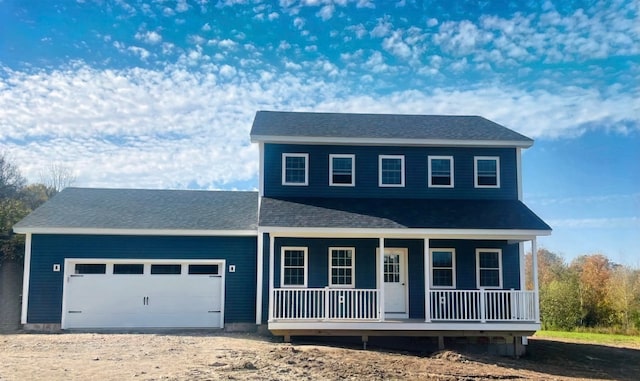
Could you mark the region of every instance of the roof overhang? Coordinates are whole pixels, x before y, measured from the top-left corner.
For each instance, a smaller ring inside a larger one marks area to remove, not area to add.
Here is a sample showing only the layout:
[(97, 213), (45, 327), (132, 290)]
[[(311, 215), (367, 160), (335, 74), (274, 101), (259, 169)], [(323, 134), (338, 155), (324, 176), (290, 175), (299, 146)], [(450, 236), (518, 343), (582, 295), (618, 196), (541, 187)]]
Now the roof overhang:
[(177, 229), (129, 229), (107, 228), (87, 228), (65, 227), (40, 227), (26, 228), (14, 228), (14, 232), (20, 234), (31, 234), (84, 235), (121, 235), (160, 236), (257, 236), (257, 230), (199, 230)]
[(389, 138), (368, 138), (346, 137), (322, 137), (300, 136), (283, 136), (261, 135), (251, 135), (251, 143), (257, 143), (261, 142), (268, 143), (297, 144), (311, 144), (360, 145), (383, 146), (381, 145), (416, 146), (443, 146), (466, 147), (505, 147), (528, 148), (533, 145), (533, 141), (510, 141), (488, 140), (465, 140), (443, 139), (411, 139)]
[(525, 241), (529, 241), (539, 236), (546, 236), (551, 235), (551, 230), (487, 229), (425, 229), (421, 228), (401, 229), (332, 228), (288, 227), (262, 226), (258, 229), (259, 234), (268, 233), (274, 237), (278, 237), (333, 238), (407, 238), (423, 239), (425, 238), (434, 239), (471, 239), (494, 240)]

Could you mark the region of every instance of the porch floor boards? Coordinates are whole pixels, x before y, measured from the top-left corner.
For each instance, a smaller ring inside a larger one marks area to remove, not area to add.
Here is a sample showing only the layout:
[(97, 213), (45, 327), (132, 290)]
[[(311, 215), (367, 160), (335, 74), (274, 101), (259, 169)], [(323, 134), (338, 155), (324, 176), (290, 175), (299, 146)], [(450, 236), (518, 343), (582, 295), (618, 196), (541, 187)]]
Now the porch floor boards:
[(267, 328), (275, 335), (286, 335), (282, 332), (297, 336), (308, 335), (326, 335), (337, 334), (345, 336), (360, 336), (364, 335), (379, 336), (393, 335), (410, 336), (485, 336), (489, 335), (504, 336), (528, 336), (540, 329), (540, 324), (533, 322), (504, 322), (500, 321), (483, 323), (474, 321), (470, 322), (446, 322), (438, 321), (426, 322), (422, 319), (408, 319), (390, 318), (383, 321), (357, 321), (285, 320), (270, 321)]

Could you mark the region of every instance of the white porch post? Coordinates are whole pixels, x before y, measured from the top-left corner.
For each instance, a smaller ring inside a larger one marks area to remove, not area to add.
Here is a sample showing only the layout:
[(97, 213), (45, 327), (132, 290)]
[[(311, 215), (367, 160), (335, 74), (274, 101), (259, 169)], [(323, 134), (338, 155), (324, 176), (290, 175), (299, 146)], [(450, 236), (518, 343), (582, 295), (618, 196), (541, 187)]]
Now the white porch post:
[(539, 287), (538, 274), (538, 269), (537, 246), (537, 239), (533, 238), (531, 242), (532, 254), (532, 272), (534, 292), (535, 308), (535, 315), (536, 323), (540, 323)]
[(274, 259), (275, 256), (274, 251), (275, 246), (274, 237), (272, 233), (269, 233), (269, 298), (268, 296), (269, 304), (269, 315), (268, 320), (272, 321), (274, 314), (273, 315), (274, 299), (274, 266), (275, 268)]
[(28, 306), (28, 301), (30, 281), (30, 263), (31, 255), (32, 237), (32, 233), (27, 233), (25, 241), (25, 251), (23, 275), (22, 305), (21, 306), (21, 324), (27, 324)]
[(430, 261), (429, 248), (430, 244), (429, 242), (429, 238), (424, 238), (424, 279), (425, 283), (424, 287), (425, 295), (425, 322), (431, 322), (430, 309)]
[(377, 284), (379, 295), (379, 306), (380, 320), (383, 321), (385, 320), (385, 305), (384, 282), (384, 251), (385, 253), (384, 239), (382, 236), (379, 240), (379, 246), (378, 261), (379, 265), (377, 278)]
[(262, 323), (262, 301), (263, 279), (263, 257), (264, 253), (263, 246), (263, 232), (258, 229), (257, 244), (257, 269), (256, 302), (256, 324), (259, 325)]

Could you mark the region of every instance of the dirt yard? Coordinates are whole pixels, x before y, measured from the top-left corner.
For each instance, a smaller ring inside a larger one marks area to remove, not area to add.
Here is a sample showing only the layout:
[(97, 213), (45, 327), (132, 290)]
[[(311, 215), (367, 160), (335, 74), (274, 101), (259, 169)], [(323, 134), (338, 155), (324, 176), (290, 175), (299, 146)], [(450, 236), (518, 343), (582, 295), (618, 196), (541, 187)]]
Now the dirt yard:
[(416, 352), (385, 351), (378, 348), (366, 350), (354, 346), (300, 343), (284, 344), (277, 339), (247, 334), (161, 333), (133, 334), (10, 334), (0, 335), (0, 380), (87, 380), (91, 379), (120, 380), (389, 380), (397, 379), (420, 380), (491, 380), (501, 379), (518, 380), (582, 379), (638, 380), (640, 376), (640, 348), (611, 347), (535, 339), (530, 340), (528, 356), (518, 359), (444, 351), (429, 354)]

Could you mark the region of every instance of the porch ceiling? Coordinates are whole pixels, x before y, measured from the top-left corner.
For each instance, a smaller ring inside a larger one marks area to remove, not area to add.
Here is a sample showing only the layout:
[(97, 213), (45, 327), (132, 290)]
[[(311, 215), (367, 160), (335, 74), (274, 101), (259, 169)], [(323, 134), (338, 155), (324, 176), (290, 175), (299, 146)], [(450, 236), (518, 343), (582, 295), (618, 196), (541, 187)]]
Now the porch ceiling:
[(369, 229), (450, 229), (475, 230), (503, 230), (536, 231), (541, 235), (549, 234), (551, 228), (519, 200), (469, 200), (423, 199), (335, 198), (263, 198), (261, 203), (259, 225), (261, 227), (318, 228)]

